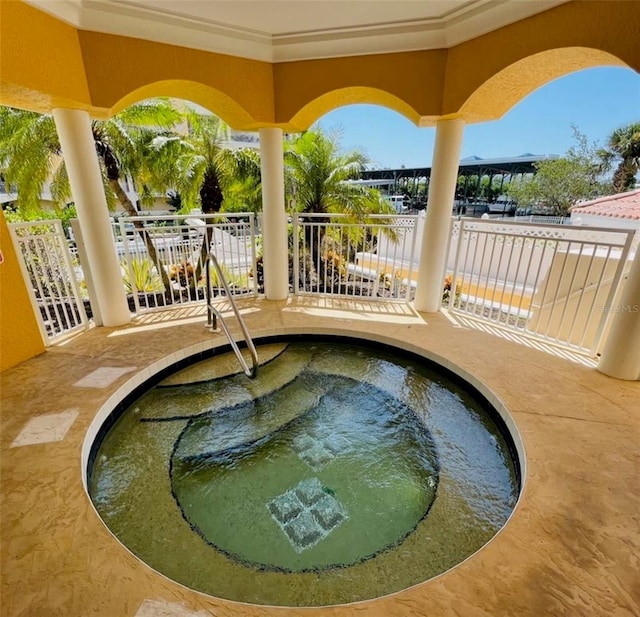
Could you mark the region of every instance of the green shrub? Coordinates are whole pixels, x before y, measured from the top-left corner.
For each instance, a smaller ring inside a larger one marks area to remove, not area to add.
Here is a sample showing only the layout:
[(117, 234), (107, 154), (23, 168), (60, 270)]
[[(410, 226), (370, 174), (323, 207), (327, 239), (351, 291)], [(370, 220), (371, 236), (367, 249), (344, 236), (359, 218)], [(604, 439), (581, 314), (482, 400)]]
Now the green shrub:
[[(149, 293), (162, 292), (164, 291), (162, 280), (153, 263), (149, 258), (133, 258), (130, 267), (126, 260), (121, 260), (121, 268), (123, 280), (127, 293), (133, 293), (134, 287), (137, 292)], [(133, 282), (131, 279), (131, 274), (133, 274)]]

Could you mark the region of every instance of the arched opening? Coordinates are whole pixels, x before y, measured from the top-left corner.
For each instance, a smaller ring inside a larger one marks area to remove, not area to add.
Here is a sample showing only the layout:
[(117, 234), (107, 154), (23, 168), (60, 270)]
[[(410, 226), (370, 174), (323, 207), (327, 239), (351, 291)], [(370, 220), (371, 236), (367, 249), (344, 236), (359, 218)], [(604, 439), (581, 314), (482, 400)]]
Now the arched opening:
[(257, 128), (258, 123), (247, 110), (230, 96), (212, 87), (196, 82), (185, 80), (165, 80), (152, 83), (136, 89), (118, 101), (110, 110), (111, 116), (135, 103), (155, 97), (167, 97), (192, 102), (205, 108), (219, 117), (230, 126), (239, 130), (249, 130)]
[(292, 117), (288, 124), (293, 130), (301, 131), (305, 130), (324, 115), (338, 108), (350, 105), (360, 104), (365, 105), (375, 105), (390, 109), (400, 114), (416, 125), (418, 124), (420, 117), (416, 110), (400, 98), (386, 91), (369, 87), (355, 86), (335, 90), (326, 93), (309, 102)]
[[(511, 180), (519, 182), (522, 177), (535, 172), (532, 162), (517, 160), (548, 155), (563, 156), (574, 143), (572, 124), (592, 142), (598, 142), (598, 147), (603, 147), (610, 134), (620, 126), (637, 121), (637, 101), (640, 94), (640, 76), (623, 64), (619, 66), (599, 66), (582, 70), (574, 70), (552, 78), (533, 90), (521, 95), (500, 118), (466, 125), (461, 158), (466, 171), (461, 176), (459, 196), (488, 203), (507, 200), (505, 192)], [(431, 164), (435, 131), (416, 126), (391, 109), (370, 105), (349, 105), (333, 109), (316, 121), (325, 128), (342, 127), (342, 145), (347, 150), (358, 146), (370, 156), (369, 169), (392, 176), (395, 171), (413, 175), (412, 168), (428, 168)], [(484, 161), (498, 159), (513, 164), (497, 168), (493, 165), (483, 168)], [(399, 184), (412, 186), (413, 179), (401, 178)], [(568, 71), (573, 65), (566, 64), (563, 69)], [(484, 212), (478, 209), (478, 217)]]
[(517, 61), (492, 76), (479, 86), (465, 101), (459, 110), (467, 122), (477, 122), (498, 119), (528, 95), (553, 80), (577, 71), (600, 66), (623, 67), (627, 66), (623, 61), (609, 53), (596, 49), (580, 47), (565, 47), (537, 53)]

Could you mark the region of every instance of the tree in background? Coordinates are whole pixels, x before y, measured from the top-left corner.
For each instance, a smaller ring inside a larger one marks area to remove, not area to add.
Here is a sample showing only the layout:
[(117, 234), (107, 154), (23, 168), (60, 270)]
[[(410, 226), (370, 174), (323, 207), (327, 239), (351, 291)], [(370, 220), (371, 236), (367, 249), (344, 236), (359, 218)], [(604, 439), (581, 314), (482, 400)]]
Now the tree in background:
[(617, 128), (610, 135), (604, 148), (598, 151), (605, 170), (610, 170), (617, 161), (617, 166), (613, 174), (612, 183), (612, 190), (616, 193), (624, 192), (634, 188), (637, 174), (640, 169), (640, 122), (636, 122)]
[(603, 169), (595, 146), (589, 144), (587, 138), (574, 127), (574, 137), (577, 143), (570, 148), (564, 156), (558, 159), (541, 161), (535, 165), (537, 173), (521, 182), (511, 182), (506, 190), (520, 207), (532, 206), (546, 213), (558, 216), (566, 216), (570, 208), (580, 200), (588, 200), (607, 193), (610, 187), (603, 179)]
[[(164, 180), (151, 174), (149, 158), (154, 153), (149, 144), (158, 135), (174, 127), (180, 120), (180, 113), (165, 100), (154, 100), (133, 105), (108, 120), (94, 120), (91, 125), (97, 153), (100, 161), (108, 206), (113, 209), (118, 202), (130, 215), (138, 215), (137, 209), (118, 183), (130, 174), (141, 189), (140, 198), (144, 202), (154, 190), (161, 190), (164, 186)], [(55, 124), (52, 116), (0, 106), (0, 170), (8, 185), (15, 186), (17, 191), (16, 203), (20, 211), (28, 218), (31, 212), (41, 210), (41, 197), (45, 184), (50, 183), (52, 199), (60, 207), (64, 207), (71, 199), (71, 192)]]
[[(225, 145), (229, 138), (229, 128), (221, 119), (214, 115), (197, 111), (186, 106), (182, 112), (184, 123), (183, 130), (171, 134), (156, 136), (151, 145), (159, 155), (155, 159), (154, 176), (162, 177), (174, 190), (174, 203), (179, 201), (181, 210), (186, 212), (199, 207), (203, 214), (214, 214), (223, 211), (242, 211), (259, 209), (261, 202), (260, 164), (258, 154), (249, 148), (231, 150)], [(197, 264), (182, 264), (193, 269), (193, 276), (189, 279), (195, 284), (200, 278), (209, 253), (214, 231), (212, 227), (208, 225), (205, 229)]]
[(262, 191), (260, 161), (259, 153), (250, 148), (244, 148), (237, 150), (229, 150), (226, 156), (228, 161), (227, 166), (228, 173), (223, 178), (224, 200), (222, 210), (227, 213), (240, 212), (252, 212), (256, 214), (262, 210)]
[(34, 219), (41, 211), (41, 194), (45, 183), (51, 182), (51, 194), (56, 206), (62, 209), (71, 198), (68, 180), (53, 116), (6, 107), (0, 107), (0, 171), (7, 185), (17, 192), (16, 207), (25, 219)]
[(499, 176), (495, 176), (491, 177), (487, 175), (480, 176), (476, 174), (469, 176), (459, 176), (457, 181), (456, 190), (456, 199), (473, 201), (477, 198), (478, 201), (485, 201), (493, 204), (497, 199), (506, 189), (506, 185)]
[[(168, 133), (181, 122), (181, 114), (168, 100), (155, 99), (132, 105), (107, 121), (92, 121), (92, 130), (101, 167), (106, 175), (106, 194), (112, 193), (130, 217), (136, 216), (140, 213), (121, 186), (121, 181), (128, 176), (132, 177), (139, 190), (140, 204), (145, 205), (153, 202), (156, 193), (166, 193), (170, 187), (169, 178), (161, 174), (156, 173), (162, 153), (152, 147), (153, 141), (160, 136)], [(141, 221), (134, 221), (134, 227), (144, 242), (150, 259), (155, 266), (163, 285), (167, 301), (171, 301), (172, 297), (170, 279), (159, 258), (151, 237)]]
[[(91, 126), (104, 183), (107, 204), (112, 210), (118, 202), (130, 216), (138, 216), (138, 210), (120, 184), (128, 176), (133, 177), (139, 187), (141, 203), (152, 199), (155, 191), (165, 192), (168, 187), (164, 178), (153, 173), (154, 163), (151, 158), (158, 155), (151, 146), (152, 140), (180, 123), (180, 113), (166, 100), (156, 99), (132, 105), (108, 120), (94, 120)], [(27, 220), (41, 213), (40, 201), (45, 184), (50, 181), (52, 198), (61, 212), (71, 199), (69, 182), (54, 121), (52, 116), (0, 106), (0, 169), (8, 184), (17, 188), (17, 206)], [(145, 243), (149, 256), (160, 274), (166, 293), (170, 292), (170, 281), (160, 264), (152, 241), (141, 222), (135, 222), (135, 227)]]
[[(285, 190), (289, 199), (294, 201), (297, 212), (322, 214), (327, 216), (313, 218), (315, 223), (321, 223), (316, 227), (306, 227), (305, 247), (313, 247), (311, 255), (305, 253), (302, 257), (306, 262), (305, 270), (313, 280), (322, 281), (332, 276), (325, 276), (327, 267), (335, 274), (337, 265), (342, 259), (342, 249), (335, 240), (326, 238), (324, 223), (329, 222), (331, 214), (347, 214), (347, 222), (366, 222), (369, 215), (384, 213), (393, 213), (391, 206), (384, 200), (379, 191), (368, 187), (347, 182), (359, 177), (369, 159), (359, 151), (343, 152), (340, 147), (339, 133), (327, 134), (319, 130), (310, 130), (287, 143), (285, 150)], [(350, 237), (351, 245), (367, 239)]]
[(357, 179), (370, 161), (365, 155), (359, 151), (341, 152), (338, 134), (326, 134), (319, 130), (310, 130), (288, 143), (285, 151), (286, 181), (286, 190), (295, 200), (297, 211), (302, 212), (328, 214), (344, 213), (361, 218), (367, 215), (388, 211), (387, 205), (378, 191), (369, 187), (347, 183), (348, 180)]
[(157, 137), (152, 144), (155, 150), (163, 155), (157, 158), (158, 165), (155, 169), (155, 175), (161, 175), (179, 192), (183, 209), (200, 208), (205, 215), (220, 212), (224, 198), (221, 186), (221, 178), (225, 173), (227, 165), (224, 143), (229, 139), (229, 130), (227, 125), (215, 115), (200, 113), (188, 107), (181, 113), (185, 124), (182, 131)]
[(259, 211), (261, 207), (260, 157), (252, 148), (230, 149), (226, 146), (231, 133), (225, 122), (213, 114), (199, 112), (188, 106), (180, 107), (182, 122), (174, 131), (154, 137), (150, 145), (157, 155), (151, 157), (152, 177), (162, 178), (165, 185), (172, 188), (167, 195), (167, 202), (174, 209), (187, 213), (193, 209), (199, 209), (205, 214), (214, 214), (220, 212)]

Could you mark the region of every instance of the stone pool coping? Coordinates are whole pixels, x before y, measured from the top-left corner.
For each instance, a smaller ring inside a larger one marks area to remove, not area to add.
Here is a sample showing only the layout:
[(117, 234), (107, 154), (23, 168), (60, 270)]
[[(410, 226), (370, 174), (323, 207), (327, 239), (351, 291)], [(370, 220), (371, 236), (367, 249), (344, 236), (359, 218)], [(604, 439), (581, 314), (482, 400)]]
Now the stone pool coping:
[[(261, 337), (299, 333), (340, 334), (392, 344), (429, 357), (461, 372), (497, 406), (504, 403), (519, 431), (526, 452), (522, 498), (507, 525), (487, 546), (453, 569), (429, 581), (383, 598), (337, 607), (308, 609), (254, 606), (212, 598), (187, 589), (151, 570), (116, 542), (97, 517), (84, 492), (80, 462), (85, 435), (97, 413), (130, 379), (147, 381), (156, 362), (171, 364), (188, 347), (224, 341), (221, 335), (211, 336), (202, 325), (202, 316), (175, 311), (151, 314), (121, 328), (96, 328), (2, 374), (2, 530), (2, 616), (101, 615), (112, 617), (266, 615), (466, 615), (638, 615), (640, 603), (634, 557), (638, 550), (640, 499), (638, 448), (640, 441), (640, 383), (613, 380), (587, 367), (471, 329), (458, 327), (440, 314), (419, 314), (405, 305), (300, 298), (279, 302), (256, 300), (241, 303), (251, 334)], [(61, 440), (11, 447), (29, 419), (59, 413), (75, 419)]]

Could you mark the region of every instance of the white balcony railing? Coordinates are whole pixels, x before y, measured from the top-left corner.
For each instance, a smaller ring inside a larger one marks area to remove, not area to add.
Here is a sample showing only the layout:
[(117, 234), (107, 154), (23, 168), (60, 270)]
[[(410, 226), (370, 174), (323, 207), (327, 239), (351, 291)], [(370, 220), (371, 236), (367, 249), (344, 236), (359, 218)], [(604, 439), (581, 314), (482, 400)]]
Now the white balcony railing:
[(78, 281), (78, 265), (70, 253), (60, 220), (40, 221), (9, 224), (9, 228), (29, 296), (44, 340), (47, 345), (60, 341), (64, 337), (88, 328), (88, 321), (84, 306), (84, 295)]
[(293, 237), (291, 275), (294, 294), (355, 297), (366, 297), (376, 300), (412, 300), (416, 276), (416, 236), (415, 231), (417, 216), (401, 215), (369, 215), (362, 224), (345, 215), (294, 214), (293, 219)]
[(448, 307), (452, 313), (470, 316), (540, 339), (594, 355), (598, 351), (618, 286), (625, 268), (634, 233), (630, 230), (512, 223), (492, 220), (463, 219), (452, 228), (451, 252), (455, 257), (446, 282), (449, 286)]
[[(452, 220), (447, 268), (443, 275), (443, 301), (451, 314), (492, 325), (593, 356), (598, 352), (633, 252), (633, 230), (530, 224), (465, 218)], [(208, 248), (215, 253), (229, 284), (232, 296), (254, 296), (262, 291), (262, 262), (257, 256), (259, 239), (253, 214), (213, 215), (121, 218), (113, 227), (116, 247), (132, 312), (141, 312), (205, 302), (206, 267), (204, 263)], [(422, 242), (425, 217), (409, 215), (376, 215), (358, 223), (345, 215), (295, 214), (291, 220), (289, 240), (290, 255), (289, 274), (293, 294), (363, 298), (381, 301), (412, 301), (417, 281), (419, 248)], [(82, 296), (92, 291), (90, 279), (84, 285), (82, 268), (67, 252), (59, 221), (40, 221), (9, 226), (44, 334), (50, 341), (86, 326)], [(226, 294), (214, 273), (210, 273), (213, 296)], [(640, 233), (635, 239), (637, 252)]]
[(571, 218), (563, 216), (527, 215), (517, 215), (513, 218), (514, 222), (523, 223), (537, 223), (551, 225), (564, 225), (571, 224)]
[[(234, 296), (256, 295), (258, 291), (257, 265), (254, 216), (251, 212), (235, 214), (218, 214), (187, 217), (177, 215), (122, 217), (113, 226), (116, 249), (121, 265), (125, 288), (130, 297), (131, 308), (137, 313), (157, 308), (203, 302), (206, 296), (205, 290), (206, 258), (209, 251), (215, 253)], [(216, 274), (212, 272), (210, 278), (214, 295), (222, 295), (226, 293)]]

